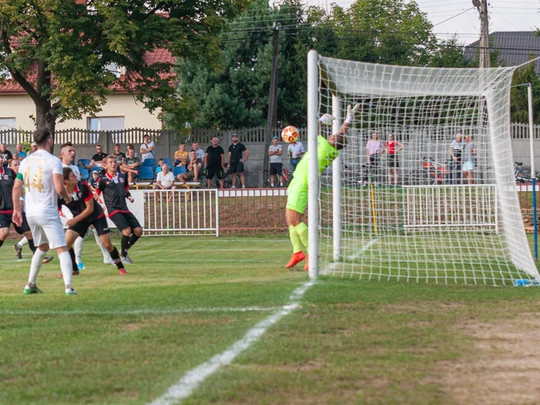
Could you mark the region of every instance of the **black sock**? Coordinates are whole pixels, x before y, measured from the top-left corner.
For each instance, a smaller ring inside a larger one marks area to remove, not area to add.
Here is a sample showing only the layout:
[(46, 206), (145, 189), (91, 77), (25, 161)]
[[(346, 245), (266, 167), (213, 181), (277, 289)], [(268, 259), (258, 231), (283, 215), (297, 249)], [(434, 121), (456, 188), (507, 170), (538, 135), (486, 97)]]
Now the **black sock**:
[(77, 272), (79, 271), (78, 268), (76, 261), (74, 250), (72, 247), (70, 250), (69, 248), (69, 252), (72, 262), (72, 271)]
[(124, 267), (119, 256), (119, 255), (118, 251), (116, 247), (113, 247), (113, 250), (110, 252), (109, 253), (111, 257), (111, 258), (119, 270), (124, 268)]
[(0, 247), (3, 245), (4, 241), (2, 240), (0, 240)]
[(139, 238), (139, 236), (136, 236), (133, 232), (133, 235), (132, 233), (129, 239), (129, 248), (131, 248), (136, 242)]
[(127, 254), (127, 252), (129, 245), (129, 240), (130, 238), (128, 236), (122, 235), (121, 242), (121, 254), (124, 258)]
[(29, 247), (34, 254), (36, 250), (36, 248), (34, 244), (33, 239), (28, 239), (28, 243)]

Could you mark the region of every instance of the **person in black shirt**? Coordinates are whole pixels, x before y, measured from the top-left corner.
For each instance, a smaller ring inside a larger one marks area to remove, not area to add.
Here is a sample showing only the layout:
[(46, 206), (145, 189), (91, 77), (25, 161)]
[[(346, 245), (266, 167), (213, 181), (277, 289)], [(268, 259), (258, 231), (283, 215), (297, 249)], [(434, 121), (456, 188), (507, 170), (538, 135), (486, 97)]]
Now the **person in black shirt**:
[(128, 251), (142, 235), (142, 227), (134, 215), (129, 210), (126, 203), (126, 197), (130, 202), (134, 202), (129, 190), (129, 186), (125, 174), (118, 172), (118, 164), (114, 155), (107, 157), (105, 161), (107, 170), (105, 174), (101, 176), (97, 184), (96, 191), (98, 195), (103, 194), (103, 199), (107, 209), (109, 217), (112, 221), (122, 233), (121, 246), (121, 260), (125, 263), (133, 263), (128, 255)]
[(121, 152), (120, 146), (119, 144), (115, 144), (114, 147), (114, 156), (115, 156), (119, 166), (121, 166), (124, 162), (126, 157), (125, 153)]
[[(227, 168), (229, 173), (238, 173), (241, 182), (242, 188), (245, 188), (244, 163), (248, 160), (249, 152), (244, 144), (240, 143), (238, 135), (236, 133), (232, 135), (232, 143), (229, 147), (228, 159), (228, 163)], [(236, 188), (236, 176), (232, 176), (232, 188)]]
[(8, 168), (10, 164), (13, 157), (11, 152), (10, 151), (6, 149), (6, 145), (2, 143), (1, 145), (0, 143), (0, 156), (2, 157), (3, 161), (3, 166), (7, 168)]
[(224, 152), (223, 148), (219, 144), (219, 139), (215, 136), (211, 141), (211, 145), (206, 149), (205, 160), (205, 165), (206, 169), (205, 173), (207, 178), (207, 187), (211, 187), (213, 177), (217, 176), (219, 181), (220, 189), (223, 189), (223, 181), (224, 173), (223, 169), (224, 163)]
[(93, 225), (97, 232), (104, 246), (110, 254), (111, 258), (118, 269), (120, 275), (125, 275), (127, 273), (120, 259), (118, 251), (111, 241), (110, 236), (110, 231), (103, 210), (99, 204), (94, 202), (93, 194), (87, 183), (83, 181), (78, 182), (77, 177), (71, 168), (63, 167), (63, 176), (64, 184), (68, 193), (72, 196), (72, 201), (67, 203), (61, 198), (59, 198), (59, 208), (63, 205), (67, 207), (73, 216), (72, 218), (67, 221), (68, 228), (66, 232), (66, 240), (68, 248), (74, 264), (74, 275), (79, 273), (75, 260), (75, 255), (73, 249), (73, 244), (79, 236), (84, 236), (87, 232), (89, 227)]
[(103, 152), (102, 147), (100, 144), (96, 145), (96, 154), (92, 155), (91, 162), (87, 165), (87, 169), (91, 169), (96, 166), (104, 166), (104, 160), (107, 156), (107, 154)]

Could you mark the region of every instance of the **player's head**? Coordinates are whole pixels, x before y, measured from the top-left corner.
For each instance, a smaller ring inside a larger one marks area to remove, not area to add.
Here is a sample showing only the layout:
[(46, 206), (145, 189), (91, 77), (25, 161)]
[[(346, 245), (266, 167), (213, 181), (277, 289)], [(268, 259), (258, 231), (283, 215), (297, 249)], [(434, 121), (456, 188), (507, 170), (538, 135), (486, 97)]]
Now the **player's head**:
[(68, 143), (64, 143), (61, 147), (61, 157), (64, 164), (70, 164), (74, 158), (75, 154), (75, 151), (73, 146), (71, 142), (66, 142)]
[(107, 171), (111, 174), (112, 174), (116, 173), (117, 169), (117, 164), (118, 164), (115, 156), (114, 155), (110, 155), (106, 157), (106, 163)]
[(64, 167), (63, 170), (63, 176), (64, 184), (67, 185), (75, 185), (77, 182), (77, 178), (75, 174), (71, 168), (69, 167)]
[(34, 131), (33, 138), (34, 136), (34, 141), (36, 144), (38, 148), (43, 148), (47, 146), (48, 145), (52, 146), (53, 143), (51, 134), (48, 128), (39, 128)]
[(329, 144), (335, 148), (336, 150), (340, 150), (344, 148), (347, 144), (347, 138), (345, 135), (341, 134), (333, 134), (335, 135), (331, 135), (328, 139)]
[[(16, 173), (18, 173), (20, 165), (20, 161), (18, 160), (12, 160), (11, 165), (10, 163), (10, 168)], [(2, 162), (2, 159), (0, 154), (0, 162)], [(2, 164), (3, 163), (0, 163), (0, 167)]]

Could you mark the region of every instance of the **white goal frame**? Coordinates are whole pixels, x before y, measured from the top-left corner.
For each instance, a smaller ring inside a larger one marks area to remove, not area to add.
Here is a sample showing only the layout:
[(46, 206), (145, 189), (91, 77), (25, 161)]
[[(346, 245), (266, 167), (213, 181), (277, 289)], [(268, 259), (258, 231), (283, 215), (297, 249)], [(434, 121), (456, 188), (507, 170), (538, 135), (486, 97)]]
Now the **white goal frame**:
[[(358, 94), (379, 86), (376, 90), (388, 96), (444, 95), (448, 85), (448, 77), (453, 74), (464, 76), (482, 90), (481, 96), (485, 98), (488, 115), (488, 133), (496, 132), (497, 145), (492, 145), (488, 153), (493, 158), (495, 183), (493, 189), (496, 214), (489, 218), (488, 224), (496, 233), (502, 225), (517, 221), (521, 223), (522, 229), (517, 229), (506, 241), (508, 254), (514, 267), (540, 282), (540, 276), (529, 249), (523, 249), (528, 243), (521, 219), (518, 200), (513, 177), (513, 165), (512, 156), (505, 155), (504, 151), (511, 150), (509, 113), (494, 112), (509, 101), (509, 87), (492, 85), (491, 81), (508, 81), (517, 67), (486, 69), (456, 69), (401, 67), (401, 72), (410, 73), (418, 69), (433, 69), (421, 79), (420, 88), (414, 84), (404, 85), (397, 89), (392, 88), (391, 83), (377, 82), (371, 74), (376, 69), (376, 65), (371, 64), (333, 59), (337, 63), (333, 71), (328, 67), (323, 80), (335, 84), (336, 90), (344, 87), (345, 83), (339, 83), (339, 75), (343, 71), (355, 78), (354, 87), (346, 94)], [(321, 56), (312, 49), (308, 54), (308, 67), (307, 118), (309, 189), (308, 204), (309, 258), (319, 257), (320, 217), (320, 180), (318, 163), (313, 151), (317, 150), (317, 137), (319, 133), (318, 116), (329, 111), (322, 111), (320, 103), (320, 88), (322, 80), (319, 65), (322, 59), (331, 60)], [(337, 263), (341, 260), (342, 234), (341, 189), (341, 176), (342, 164), (339, 156), (333, 163), (332, 187), (333, 201), (332, 223), (333, 245), (332, 259)], [(339, 129), (345, 108), (338, 91), (332, 93), (331, 114), (337, 119), (332, 123), (334, 133)], [(476, 90), (472, 91), (465, 80), (458, 81), (451, 86), (451, 95), (477, 96)], [(319, 260), (309, 260), (309, 275), (313, 280), (320, 274)], [(502, 135), (502, 128), (506, 128), (508, 136)], [(414, 228), (415, 224), (408, 224)]]

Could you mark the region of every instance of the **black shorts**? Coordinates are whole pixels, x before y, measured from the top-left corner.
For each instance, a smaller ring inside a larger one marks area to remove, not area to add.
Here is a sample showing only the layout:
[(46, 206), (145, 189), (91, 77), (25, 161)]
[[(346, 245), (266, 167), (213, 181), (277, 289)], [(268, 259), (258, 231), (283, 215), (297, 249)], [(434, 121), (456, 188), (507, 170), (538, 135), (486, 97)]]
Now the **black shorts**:
[(68, 228), (83, 237), (85, 236), (90, 226), (93, 225), (97, 232), (99, 237), (103, 235), (110, 232), (105, 215), (100, 218), (88, 221), (82, 221)]
[(24, 210), (22, 213), (22, 218), (23, 220), (21, 226), (19, 226), (14, 223), (13, 222), (12, 218), (12, 214), (0, 214), (0, 228), (5, 228), (5, 227), (9, 228), (10, 224), (13, 224), (15, 230), (18, 234), (22, 234), (30, 231), (30, 228), (27, 221), (26, 216)]
[(136, 228), (140, 228), (141, 226), (139, 222), (134, 215), (130, 212), (125, 213), (123, 212), (118, 212), (108, 218), (112, 219), (111, 220), (117, 227), (121, 231), (125, 230), (123, 229), (131, 228), (132, 230)]
[(244, 164), (241, 162), (231, 162), (230, 165), (229, 173), (243, 173), (244, 171)]
[(379, 162), (380, 155), (378, 154), (373, 154), (369, 156), (369, 164), (372, 166), (378, 166)]
[(282, 163), (270, 163), (270, 175), (281, 175), (282, 173)]
[(224, 177), (224, 172), (222, 167), (221, 166), (217, 167), (207, 166), (206, 169), (205, 176), (206, 174), (207, 179), (211, 179), (215, 176), (219, 177), (217, 178), (219, 179), (223, 179)]
[(399, 160), (397, 155), (390, 155), (390, 154), (386, 157), (388, 157), (387, 163), (389, 168), (395, 168), (399, 167)]

